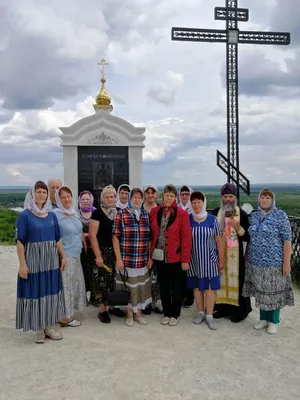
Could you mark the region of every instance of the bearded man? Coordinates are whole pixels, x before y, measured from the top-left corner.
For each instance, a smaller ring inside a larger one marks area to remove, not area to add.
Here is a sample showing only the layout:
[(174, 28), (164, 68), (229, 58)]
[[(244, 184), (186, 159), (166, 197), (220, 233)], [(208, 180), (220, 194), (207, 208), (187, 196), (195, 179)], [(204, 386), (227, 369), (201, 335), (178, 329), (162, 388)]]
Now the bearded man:
[(243, 246), (243, 242), (249, 242), (249, 237), (248, 233), (249, 223), (247, 213), (237, 206), (236, 192), (236, 188), (232, 183), (227, 183), (221, 189), (221, 204), (219, 208), (213, 210), (212, 214), (216, 215), (223, 235), (224, 248), (225, 254), (225, 268), (220, 272), (221, 288), (217, 293), (217, 298), (214, 310), (214, 318), (229, 317), (232, 322), (239, 322), (245, 319), (252, 310), (250, 298), (246, 298), (241, 295), (245, 277), (245, 267)]

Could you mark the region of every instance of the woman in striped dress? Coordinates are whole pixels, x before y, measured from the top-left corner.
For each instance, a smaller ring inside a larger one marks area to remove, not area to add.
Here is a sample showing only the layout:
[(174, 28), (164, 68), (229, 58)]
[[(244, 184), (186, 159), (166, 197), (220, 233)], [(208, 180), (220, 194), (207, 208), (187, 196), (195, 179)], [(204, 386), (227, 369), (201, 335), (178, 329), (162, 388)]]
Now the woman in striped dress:
[(216, 330), (217, 326), (213, 318), (213, 311), (216, 298), (216, 292), (220, 287), (219, 270), (224, 269), (224, 256), (221, 232), (217, 220), (215, 216), (209, 215), (206, 211), (206, 197), (200, 192), (193, 192), (191, 196), (192, 214), (190, 214), (190, 224), (192, 232), (192, 247), (190, 267), (187, 274), (187, 287), (194, 290), (194, 297), (197, 305), (198, 313), (193, 319), (193, 323), (199, 324), (205, 319), (208, 326), (211, 330)]
[[(19, 273), (17, 287), (16, 328), (35, 332), (34, 339), (35, 343), (44, 343), (46, 337), (55, 340), (63, 339), (61, 333), (50, 327), (62, 319), (65, 313), (61, 272), (65, 268), (66, 260), (63, 248), (57, 219), (54, 213), (50, 212), (51, 204), (47, 185), (39, 180), (26, 198), (32, 205), (20, 213), (16, 225), (17, 252), (19, 260)], [(61, 257), (61, 266), (59, 262), (58, 252)]]
[[(127, 311), (126, 326), (134, 326), (134, 313), (136, 322), (142, 325), (147, 325), (147, 320), (142, 317), (141, 313), (151, 302), (151, 281), (148, 269), (152, 267), (152, 262), (150, 263), (148, 247), (150, 236), (149, 212), (141, 208), (143, 199), (143, 192), (138, 188), (133, 188), (129, 195), (129, 203), (127, 208), (118, 211), (113, 228), (113, 246), (116, 258), (116, 271), (124, 271), (125, 267), (128, 274), (128, 279), (126, 284), (130, 291), (130, 297)], [(121, 278), (116, 274), (117, 284), (122, 284)]]

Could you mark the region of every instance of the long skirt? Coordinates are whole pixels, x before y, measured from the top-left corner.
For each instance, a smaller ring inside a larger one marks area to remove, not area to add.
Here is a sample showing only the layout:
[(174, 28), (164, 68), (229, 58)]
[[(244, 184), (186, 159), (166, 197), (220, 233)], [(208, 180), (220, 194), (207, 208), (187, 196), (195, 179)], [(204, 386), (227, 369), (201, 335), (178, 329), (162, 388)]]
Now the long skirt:
[(16, 328), (25, 331), (39, 331), (54, 325), (62, 319), (65, 315), (62, 278), (60, 268), (56, 242), (52, 241), (30, 243), (26, 244), (25, 249), (26, 260), (29, 271), (27, 279), (22, 279), (19, 275), (17, 282), (16, 326)]
[(112, 269), (111, 273), (107, 272), (107, 270), (103, 268), (99, 268), (96, 264), (94, 259), (93, 262), (92, 275), (91, 290), (91, 299), (90, 301), (92, 305), (97, 306), (101, 304), (106, 304), (107, 293), (113, 286), (113, 281), (115, 265), (114, 256), (114, 252), (112, 247), (100, 247), (103, 259), (105, 265)]
[(284, 276), (282, 272), (282, 266), (276, 267), (260, 267), (247, 263), (246, 269), (245, 282), (243, 288), (243, 296), (248, 297), (254, 297), (256, 306), (262, 310), (270, 311), (282, 308), (286, 306), (294, 306), (294, 298), (292, 288), (292, 284), (290, 275)]
[[(131, 268), (125, 267), (128, 274), (126, 285), (130, 292), (129, 302), (128, 306), (135, 314), (139, 309), (144, 309), (152, 302), (151, 293), (151, 279), (149, 273), (148, 267), (140, 268)], [(116, 290), (124, 290), (124, 285), (121, 277), (119, 271), (116, 271)]]
[(93, 258), (94, 254), (92, 249), (89, 246), (86, 253), (84, 249), (82, 249), (81, 257), (81, 263), (83, 271), (85, 283), (86, 292), (90, 292), (91, 291), (92, 273), (92, 268)]
[(65, 307), (66, 313), (65, 318), (72, 318), (74, 309), (78, 311), (83, 311), (86, 306), (86, 295), (84, 277), (80, 260), (80, 257), (75, 257), (67, 256), (66, 260), (67, 264), (65, 269), (62, 273), (64, 293)]

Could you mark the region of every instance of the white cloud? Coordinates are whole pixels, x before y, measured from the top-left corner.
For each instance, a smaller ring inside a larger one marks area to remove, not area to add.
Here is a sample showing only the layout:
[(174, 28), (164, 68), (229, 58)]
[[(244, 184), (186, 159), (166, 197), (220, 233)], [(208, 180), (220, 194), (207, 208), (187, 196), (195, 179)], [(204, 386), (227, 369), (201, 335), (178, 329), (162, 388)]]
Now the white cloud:
[[(225, 90), (222, 86), (225, 45), (181, 42), (171, 42), (171, 26), (180, 26), (224, 29), (224, 22), (213, 20), (215, 3), (197, 0), (108, 0), (83, 2), (79, 0), (51, 0), (17, 0), (13, 2), (3, 0), (4, 12), (0, 53), (3, 63), (3, 89), (0, 101), (0, 184), (20, 184), (54, 176), (62, 177), (62, 154), (58, 126), (69, 126), (77, 120), (93, 113), (94, 96), (99, 88), (99, 72), (95, 64), (103, 56), (111, 63), (107, 68), (107, 88), (113, 99), (115, 114), (139, 126), (147, 126), (144, 154), (144, 181), (162, 184), (171, 181), (192, 184), (222, 184), (226, 176), (216, 167), (216, 148), (226, 154), (226, 115)], [(286, 30), (286, 19), (291, 21), (293, 43), (290, 49), (274, 47), (240, 46), (240, 89), (243, 94), (240, 98), (240, 138), (241, 170), (255, 182), (299, 182), (300, 152), (299, 128), (300, 124), (299, 69), (299, 27), (295, 2), (287, 0), (284, 22), (280, 18), (281, 2), (253, 0), (251, 6), (244, 0), (239, 6), (250, 8), (250, 22), (241, 24), (241, 29), (267, 29)]]
[(176, 99), (177, 95), (179, 91), (182, 87), (184, 83), (184, 78), (183, 74), (174, 72), (172, 71), (168, 71), (165, 76), (165, 79), (159, 82), (154, 82), (148, 91), (148, 96), (149, 96), (160, 103), (167, 105), (174, 103)]

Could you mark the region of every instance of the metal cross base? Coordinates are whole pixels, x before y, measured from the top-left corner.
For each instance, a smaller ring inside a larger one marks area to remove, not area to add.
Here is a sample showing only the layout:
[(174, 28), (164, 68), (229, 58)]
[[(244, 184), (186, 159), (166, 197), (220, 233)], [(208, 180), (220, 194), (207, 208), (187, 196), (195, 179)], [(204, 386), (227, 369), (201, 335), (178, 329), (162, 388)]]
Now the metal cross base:
[(240, 31), (238, 28), (238, 21), (248, 21), (249, 17), (249, 10), (244, 8), (238, 8), (238, 0), (225, 0), (226, 7), (215, 7), (215, 20), (226, 20), (226, 30), (184, 28), (172, 27), (172, 40), (181, 41), (210, 42), (226, 42), (227, 95), (227, 158), (218, 151), (217, 156), (217, 164), (227, 175), (227, 181), (236, 183), (237, 187), (237, 195), (238, 201), (240, 196), (240, 188), (249, 195), (250, 193), (250, 181), (239, 171), (239, 116), (238, 93), (238, 44), (286, 45), (290, 44), (290, 33), (270, 32), (262, 32)]

